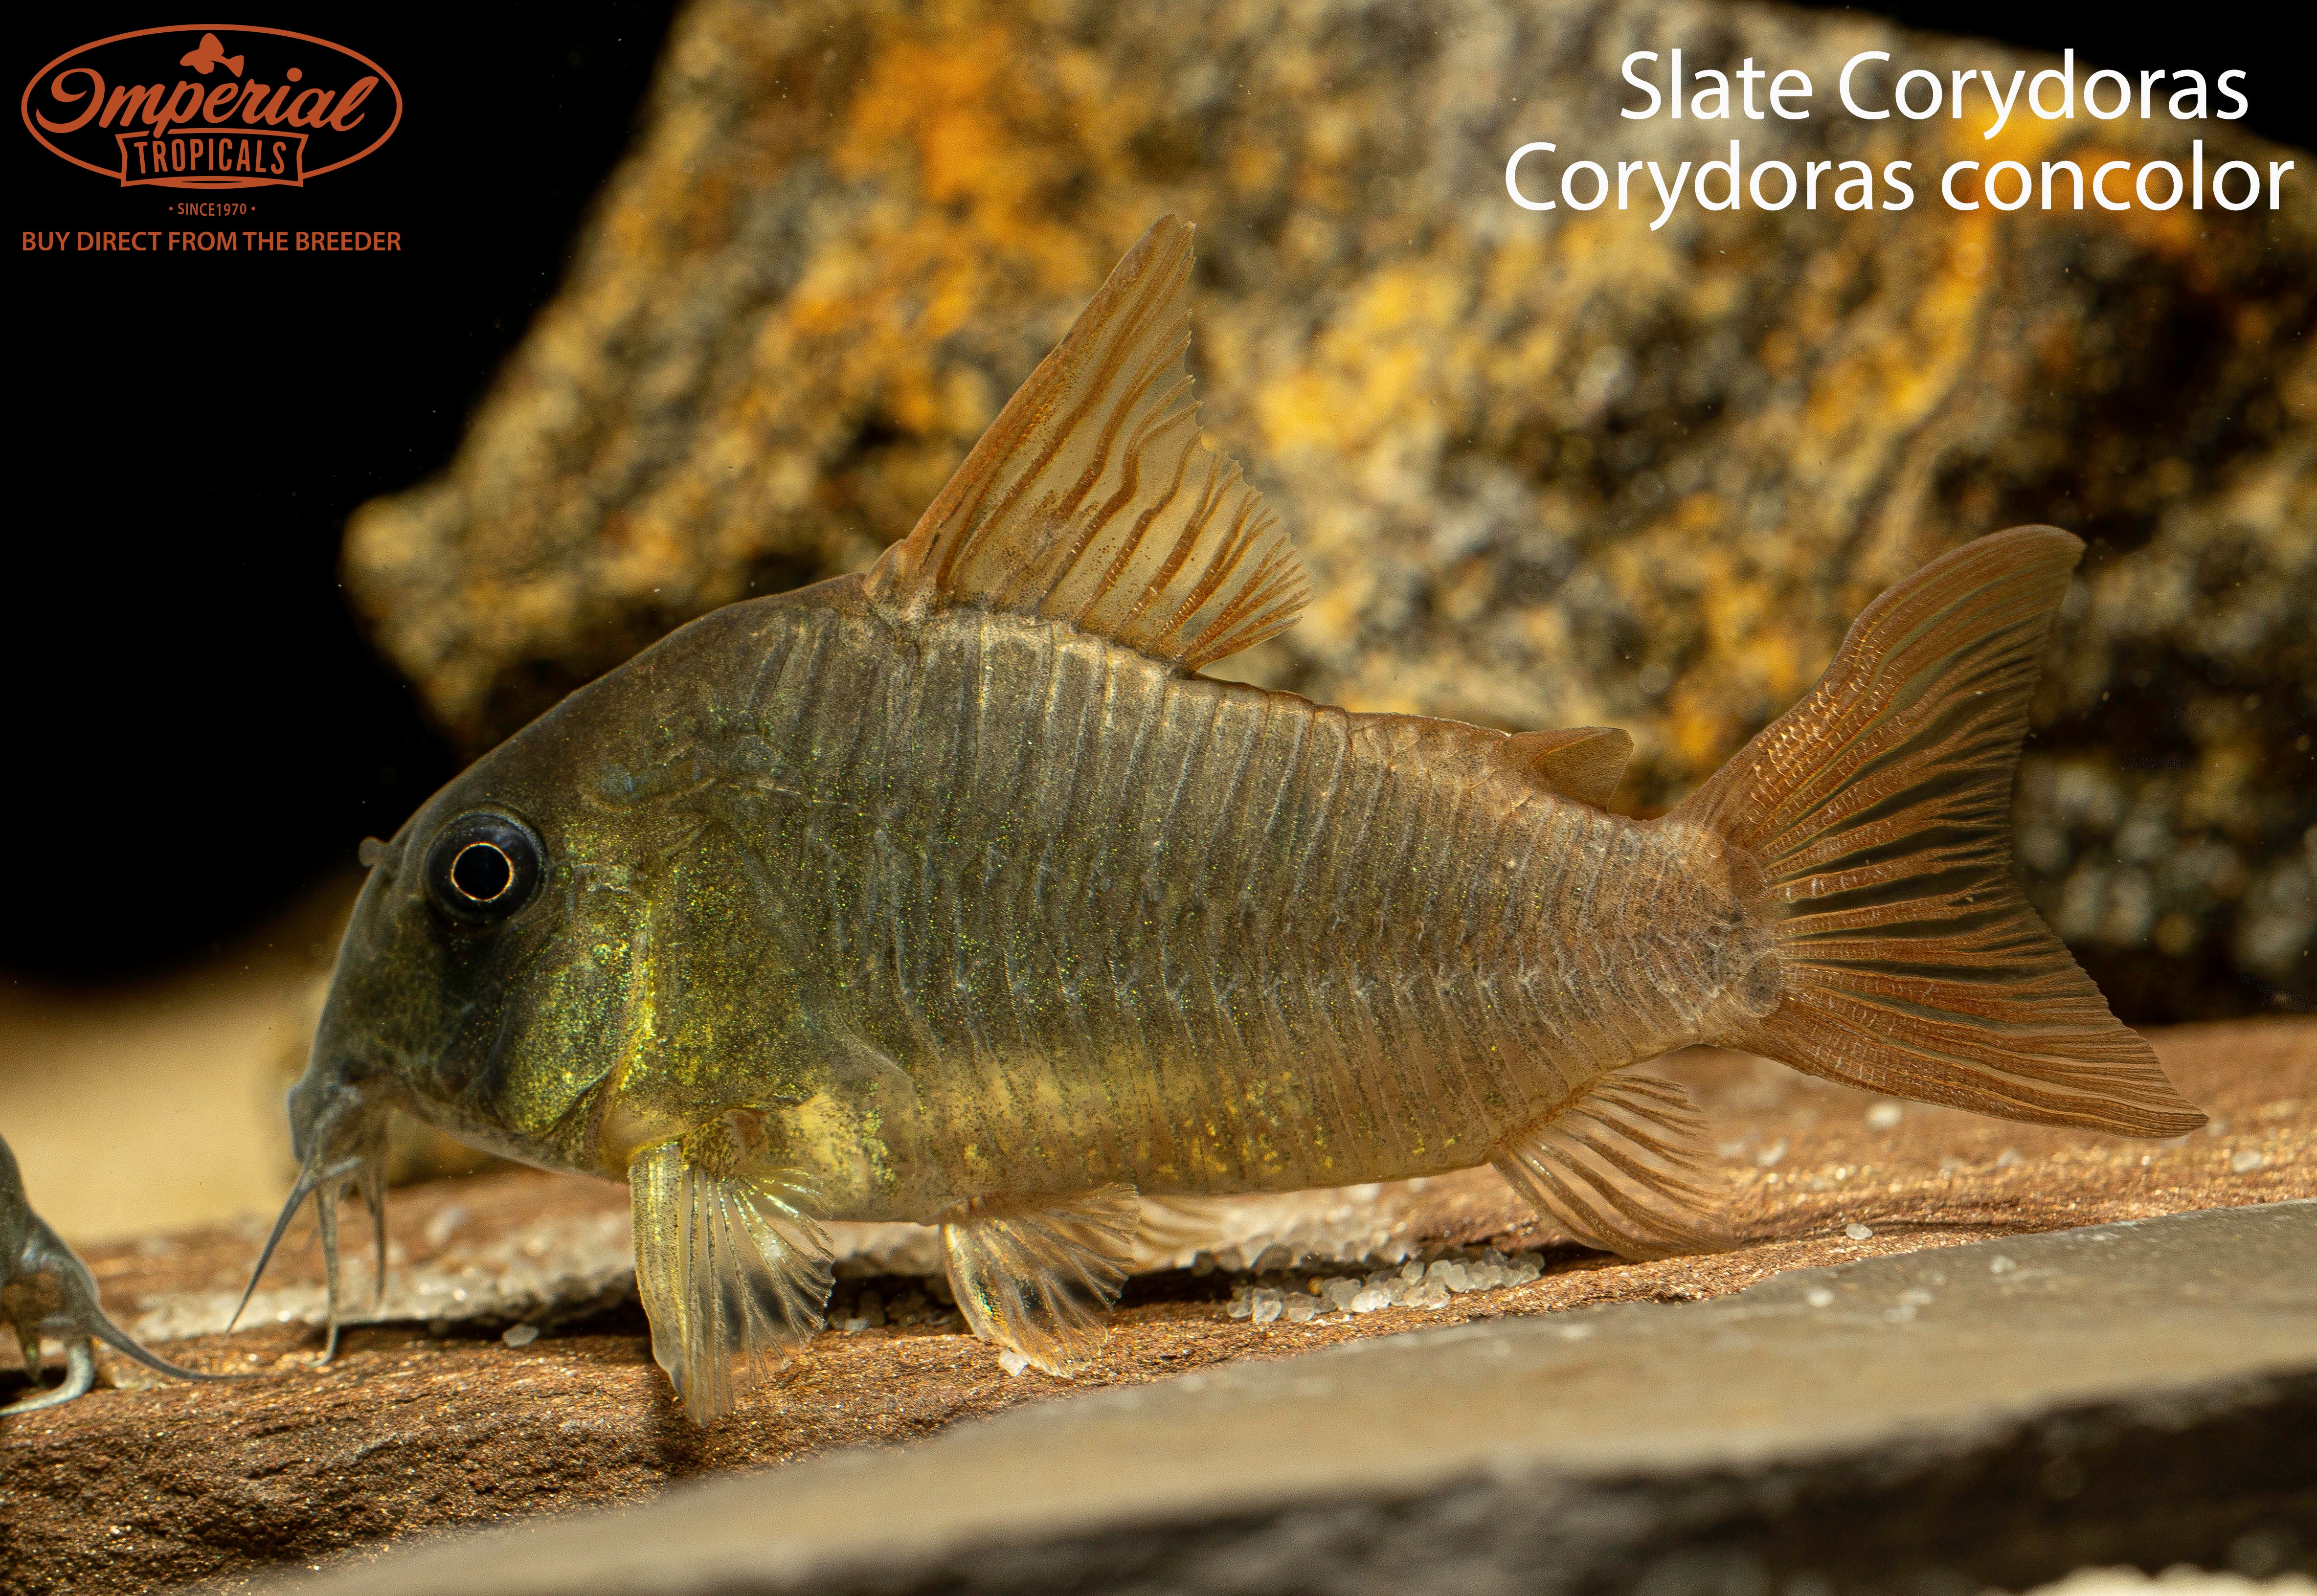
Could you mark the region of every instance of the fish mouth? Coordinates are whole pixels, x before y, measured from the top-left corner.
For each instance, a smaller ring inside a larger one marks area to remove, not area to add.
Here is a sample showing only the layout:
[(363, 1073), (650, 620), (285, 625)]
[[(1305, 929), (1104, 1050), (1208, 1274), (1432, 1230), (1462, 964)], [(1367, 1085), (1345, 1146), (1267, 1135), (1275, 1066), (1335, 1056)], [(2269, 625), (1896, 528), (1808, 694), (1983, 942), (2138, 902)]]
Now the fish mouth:
[(228, 1330), (238, 1322), (293, 1217), (309, 1197), (314, 1198), (325, 1260), (328, 1323), (324, 1361), (335, 1356), (340, 1326), (338, 1206), (350, 1187), (360, 1195), (371, 1216), (375, 1257), (373, 1309), (383, 1305), (387, 1255), (385, 1195), (386, 1124), (392, 1106), (382, 1094), (371, 1089), (341, 1062), (327, 1066), (318, 1058), (287, 1096), (293, 1153), (300, 1161), (300, 1174), (274, 1224)]

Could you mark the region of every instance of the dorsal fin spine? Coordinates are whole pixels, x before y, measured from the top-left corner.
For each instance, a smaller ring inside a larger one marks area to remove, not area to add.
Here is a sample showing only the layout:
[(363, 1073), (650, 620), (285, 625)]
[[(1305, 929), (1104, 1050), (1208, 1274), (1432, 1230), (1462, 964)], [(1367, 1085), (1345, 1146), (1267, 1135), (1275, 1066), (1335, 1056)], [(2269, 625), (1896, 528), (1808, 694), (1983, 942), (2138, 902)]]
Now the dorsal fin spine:
[[(1191, 384), (1185, 372), (1148, 416), (1141, 418), (1123, 456), (1123, 484), (1100, 514), (1084, 518), (1067, 557), (1053, 560), (1051, 546), (1017, 566), (1015, 573), (994, 597), (997, 607), (1042, 614), (1073, 566), (1114, 513), (1134, 501), (1141, 447), (1163, 434), (1185, 407), (1169, 406), (1176, 392)], [(1069, 526), (1113, 459), (1120, 431), (1153, 383), (1188, 349), (1188, 329), (1170, 346), (1160, 346), (1137, 369), (1127, 398), (1101, 419), (1102, 447), (1060, 499), (1026, 506), (1032, 518), (1050, 525)], [(1104, 403), (1105, 389), (1090, 383), (1040, 453), (1036, 469), (1024, 472), (1007, 501), (979, 521), (968, 546), (976, 550), (1025, 507), (1021, 501), (1080, 426)], [(1139, 331), (1167, 299), (1155, 296), (1134, 306), (1123, 344), (1131, 349), (1139, 340)], [(1143, 527), (1166, 507), (1162, 499), (1145, 514), (1110, 569), (1114, 574), (1123, 569), (1139, 546)], [(1042, 569), (1046, 580), (1033, 603), (1023, 603)], [(1069, 347), (1068, 339), (1047, 358), (1059, 359)]]
[(912, 623), (944, 607), (982, 608), (1070, 624), (1191, 671), (1290, 625), (1309, 595), (1292, 544), (1235, 462), (1203, 444), (1192, 379), (1182, 364), (1190, 342), (1191, 229), (1168, 218), (1153, 226), (1096, 295), (1069, 333), (1015, 395), (908, 536), (880, 558), (864, 590), (898, 620)]

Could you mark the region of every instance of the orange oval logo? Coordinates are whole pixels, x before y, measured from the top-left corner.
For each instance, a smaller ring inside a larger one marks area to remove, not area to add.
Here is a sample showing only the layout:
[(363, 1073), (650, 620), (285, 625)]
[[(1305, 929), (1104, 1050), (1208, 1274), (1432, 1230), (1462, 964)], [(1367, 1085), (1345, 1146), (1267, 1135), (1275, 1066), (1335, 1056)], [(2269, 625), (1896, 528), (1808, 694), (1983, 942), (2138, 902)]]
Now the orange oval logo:
[(382, 67), (358, 52), (309, 35), (279, 29), (197, 25), (140, 30), (87, 43), (49, 62), (28, 84), (21, 103), (25, 127), (40, 144), (65, 160), (126, 185), (211, 190), (302, 184), (363, 158), (380, 148), (398, 127), (403, 107), (398, 87)]

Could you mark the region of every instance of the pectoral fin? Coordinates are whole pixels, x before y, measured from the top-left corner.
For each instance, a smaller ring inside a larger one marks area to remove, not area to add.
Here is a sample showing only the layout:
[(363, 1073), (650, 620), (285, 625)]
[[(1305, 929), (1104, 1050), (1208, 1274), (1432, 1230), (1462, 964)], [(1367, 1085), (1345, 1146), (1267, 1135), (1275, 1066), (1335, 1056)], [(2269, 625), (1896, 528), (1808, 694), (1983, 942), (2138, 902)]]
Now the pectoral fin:
[(651, 1323), (654, 1358), (666, 1371), (692, 1420), (704, 1424), (731, 1410), (738, 1389), (761, 1376), (770, 1356), (793, 1350), (820, 1329), (833, 1280), (832, 1249), (821, 1224), (827, 1204), (803, 1172), (753, 1163), (720, 1120), (676, 1142), (662, 1143), (639, 1153), (630, 1167), (639, 1291)]
[(1630, 1257), (1649, 1258), (1725, 1246), (1705, 1144), (1705, 1122), (1679, 1084), (1621, 1071), (1604, 1077), (1556, 1111), (1501, 1143), (1491, 1157), (1496, 1168), (1522, 1196), (1585, 1245)]
[(1104, 1315), (1115, 1301), (1131, 1263), (1137, 1223), (1137, 1201), (1132, 1186), (1114, 1184), (1059, 1201), (1048, 1196), (976, 1198), (941, 1227), (948, 1276), (956, 1300), (974, 1334), (1019, 1354), (1049, 1375), (1066, 1376), (1090, 1358), (1105, 1333)]

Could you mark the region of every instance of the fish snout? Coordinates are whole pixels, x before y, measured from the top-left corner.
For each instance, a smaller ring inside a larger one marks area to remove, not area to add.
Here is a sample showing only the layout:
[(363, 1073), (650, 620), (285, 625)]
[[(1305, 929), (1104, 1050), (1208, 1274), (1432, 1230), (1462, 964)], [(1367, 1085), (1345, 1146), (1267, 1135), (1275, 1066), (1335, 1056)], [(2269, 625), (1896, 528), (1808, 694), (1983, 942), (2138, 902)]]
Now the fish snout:
[(377, 1143), (377, 1156), (383, 1158), (384, 1123), (388, 1106), (367, 1080), (340, 1069), (325, 1068), (318, 1060), (289, 1091), (286, 1103), (293, 1152), (304, 1179), (328, 1179), (334, 1173), (343, 1179), (362, 1161), (367, 1143)]
[(337, 1206), (349, 1187), (361, 1196), (370, 1215), (374, 1246), (376, 1297), (382, 1304), (387, 1264), (384, 1197), (387, 1120), (395, 1103), (381, 1077), (355, 1070), (342, 1055), (318, 1053), (306, 1073), (288, 1093), (287, 1105), (293, 1149), (300, 1171), (258, 1260), (234, 1320), (240, 1317), (293, 1217), (309, 1197), (314, 1199), (325, 1261), (329, 1323), (327, 1357), (334, 1353), (337, 1340), (340, 1265)]

